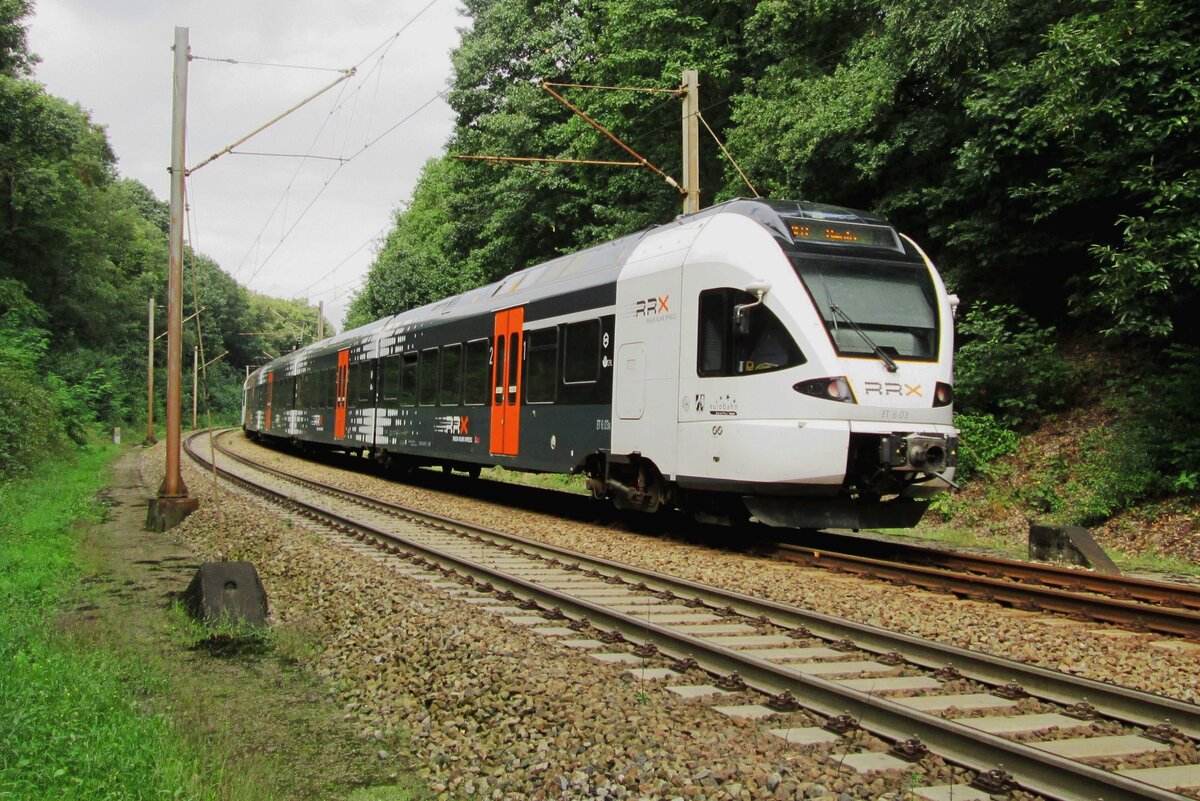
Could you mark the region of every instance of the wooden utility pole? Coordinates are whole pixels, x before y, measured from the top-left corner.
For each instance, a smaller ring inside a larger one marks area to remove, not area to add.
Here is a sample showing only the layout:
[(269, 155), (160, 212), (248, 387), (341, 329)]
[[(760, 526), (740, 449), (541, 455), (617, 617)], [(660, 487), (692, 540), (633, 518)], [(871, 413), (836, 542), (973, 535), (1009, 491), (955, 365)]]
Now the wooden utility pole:
[(143, 444), (148, 446), (156, 443), (153, 425), (154, 391), (154, 343), (156, 338), (154, 332), (154, 311), (155, 305), (153, 296), (148, 300), (148, 378), (147, 401), (147, 433)]
[(319, 301), (318, 307), (317, 324), (317, 333), (316, 340), (321, 341), (324, 337), (323, 301)]
[(156, 498), (150, 500), (146, 527), (158, 531), (165, 531), (177, 525), (198, 506), (198, 500), (189, 496), (181, 475), (182, 355), (183, 224), (184, 208), (186, 140), (186, 114), (189, 56), (188, 28), (175, 27), (174, 54), (172, 140), (171, 145), (167, 346), (166, 473)]
[(682, 108), (682, 149), (683, 159), (682, 181), (685, 192), (683, 203), (683, 214), (697, 213), (700, 209), (699, 128), (698, 72), (694, 70), (684, 70), (682, 86), (684, 93)]

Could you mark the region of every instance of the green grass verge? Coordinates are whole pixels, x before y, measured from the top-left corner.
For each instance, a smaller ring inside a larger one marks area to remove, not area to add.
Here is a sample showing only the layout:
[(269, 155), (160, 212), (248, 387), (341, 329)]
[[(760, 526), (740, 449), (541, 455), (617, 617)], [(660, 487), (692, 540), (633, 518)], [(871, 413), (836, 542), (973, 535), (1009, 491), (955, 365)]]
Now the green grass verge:
[(994, 551), (1011, 558), (1025, 558), (1025, 549), (1006, 538), (983, 532), (943, 525), (935, 526), (923, 525), (912, 529), (871, 529), (874, 533), (921, 542), (934, 542), (960, 548), (980, 548)]
[(578, 475), (551, 473), (531, 473), (509, 470), (498, 466), (482, 470), (481, 477), (491, 480), (583, 494), (589, 494), (586, 483), (587, 477), (583, 475)]
[(86, 651), (74, 646), (58, 623), (65, 595), (78, 579), (77, 551), (83, 529), (77, 524), (98, 519), (103, 509), (94, 496), (106, 484), (115, 450), (112, 446), (78, 452), (66, 463), (51, 465), (25, 479), (0, 487), (0, 693), (5, 711), (0, 720), (0, 799), (203, 799), (211, 797), (199, 788), (199, 761), (187, 754), (167, 721), (142, 713), (133, 687), (152, 685), (155, 676), (104, 651)]

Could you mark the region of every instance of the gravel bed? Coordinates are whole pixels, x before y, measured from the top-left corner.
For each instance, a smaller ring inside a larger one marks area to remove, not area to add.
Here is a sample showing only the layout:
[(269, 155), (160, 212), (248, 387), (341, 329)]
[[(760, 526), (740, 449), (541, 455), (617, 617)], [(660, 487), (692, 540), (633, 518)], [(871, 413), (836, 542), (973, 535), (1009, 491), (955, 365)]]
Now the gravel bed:
[(991, 603), (958, 600), (953, 597), (731, 552), (595, 525), (569, 521), (322, 465), (254, 444), (237, 433), (224, 440), (234, 449), (259, 460), (353, 490), (543, 542), (713, 585), (1036, 665), (1179, 698), (1194, 703), (1200, 700), (1200, 651), (1156, 648), (1150, 644), (1167, 638), (1160, 634), (1122, 632), (1114, 627), (1016, 612)]
[[(185, 461), (185, 479), (201, 507), (171, 533), (207, 560), (252, 560), (268, 592), (273, 622), (309, 633), (323, 648), (310, 667), (324, 678), (364, 737), (378, 738), (381, 749), (401, 740), (438, 798), (517, 799), (811, 799), (898, 799), (919, 774), (924, 784), (964, 781), (963, 774), (931, 756), (914, 764), (912, 774), (867, 778), (840, 764), (848, 750), (883, 750), (886, 744), (862, 732), (825, 749), (801, 749), (766, 734), (771, 725), (725, 718), (698, 701), (686, 701), (622, 674), (623, 668), (605, 665), (404, 576), (349, 543), (329, 538), (301, 523), (285, 520), (237, 492), (219, 487)], [(148, 486), (158, 486), (164, 452), (160, 445), (143, 456), (143, 476)], [(778, 719), (793, 725), (811, 725), (813, 718), (803, 711)]]

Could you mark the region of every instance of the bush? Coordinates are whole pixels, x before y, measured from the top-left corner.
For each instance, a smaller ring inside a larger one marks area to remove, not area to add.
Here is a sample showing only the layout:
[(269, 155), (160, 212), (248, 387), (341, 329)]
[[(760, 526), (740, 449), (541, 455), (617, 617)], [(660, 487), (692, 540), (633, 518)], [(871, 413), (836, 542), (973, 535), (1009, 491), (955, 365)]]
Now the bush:
[(1092, 525), (1102, 522), (1154, 493), (1162, 484), (1151, 454), (1145, 448), (1137, 426), (1123, 420), (1115, 425), (1096, 428), (1082, 439), (1083, 455), (1068, 473), (1070, 477), (1061, 488), (1063, 512), (1068, 524)]
[(35, 372), (0, 362), (0, 483), (26, 472), (48, 456), (61, 452), (65, 443), (57, 412), (56, 397), (39, 385)]
[(960, 433), (956, 479), (965, 480), (982, 473), (986, 473), (988, 464), (998, 457), (1014, 453), (1019, 440), (1018, 434), (1003, 425), (991, 414), (955, 414), (955, 424)]
[(1150, 457), (1155, 468), (1160, 475), (1160, 490), (1197, 492), (1200, 467), (1200, 428), (1195, 423), (1195, 400), (1200, 397), (1200, 347), (1175, 345), (1166, 349), (1166, 363), (1152, 372), (1153, 378), (1137, 382), (1129, 401), (1133, 430), (1139, 445)]
[(974, 306), (957, 325), (961, 343), (957, 349), (955, 390), (958, 408), (969, 415), (993, 415), (1002, 426), (1014, 427), (1029, 423), (1047, 411), (1063, 405), (1069, 374), (1067, 364), (1058, 353), (1053, 341), (1054, 329), (1040, 327), (1032, 319), (1010, 306), (981, 303)]

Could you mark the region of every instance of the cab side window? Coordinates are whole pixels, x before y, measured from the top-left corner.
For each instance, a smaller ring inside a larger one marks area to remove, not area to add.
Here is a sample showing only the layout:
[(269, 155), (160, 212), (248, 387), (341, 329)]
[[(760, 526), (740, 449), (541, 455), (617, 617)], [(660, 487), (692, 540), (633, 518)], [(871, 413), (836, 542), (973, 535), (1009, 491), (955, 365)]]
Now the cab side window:
[(790, 333), (776, 315), (745, 291), (731, 288), (723, 288), (703, 291), (699, 298), (697, 374), (702, 377), (731, 376), (772, 371), (803, 364), (806, 360)]

